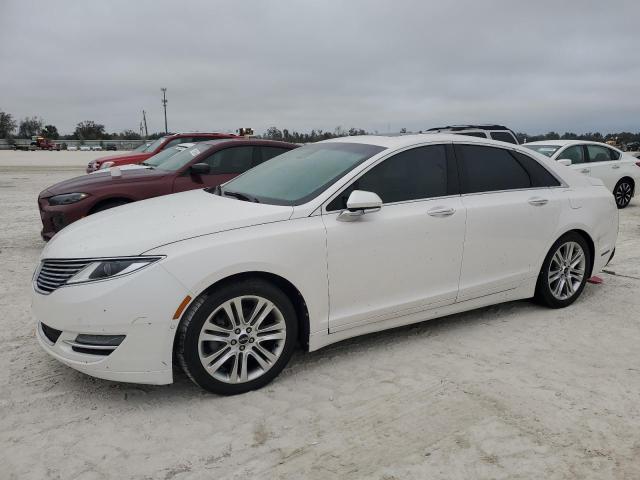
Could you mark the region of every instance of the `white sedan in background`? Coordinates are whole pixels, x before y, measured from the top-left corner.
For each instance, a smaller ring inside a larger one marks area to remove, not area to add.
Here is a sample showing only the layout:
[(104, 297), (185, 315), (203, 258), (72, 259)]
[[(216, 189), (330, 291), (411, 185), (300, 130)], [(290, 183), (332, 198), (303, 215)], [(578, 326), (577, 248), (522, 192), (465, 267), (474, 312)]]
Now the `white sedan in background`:
[(503, 302), (533, 297), (550, 308), (567, 307), (581, 295), (587, 279), (602, 269), (614, 255), (619, 217), (614, 199), (600, 180), (581, 175), (521, 146), (460, 135), (425, 134), (394, 137), (372, 136), (348, 137), (307, 145), (270, 159), (219, 187), (158, 197), (92, 215), (63, 229), (45, 246), (33, 280), (32, 310), (37, 321), (37, 337), (43, 349), (66, 365), (96, 377), (127, 382), (166, 384), (173, 382), (174, 361), (201, 387), (219, 394), (239, 394), (266, 385), (283, 370), (298, 343), (309, 352), (347, 338)]
[(636, 157), (603, 143), (575, 140), (551, 140), (526, 143), (523, 146), (549, 157), (582, 173), (602, 180), (604, 184), (614, 195), (618, 208), (625, 208), (630, 202), (635, 193), (636, 186), (640, 180), (640, 163)]

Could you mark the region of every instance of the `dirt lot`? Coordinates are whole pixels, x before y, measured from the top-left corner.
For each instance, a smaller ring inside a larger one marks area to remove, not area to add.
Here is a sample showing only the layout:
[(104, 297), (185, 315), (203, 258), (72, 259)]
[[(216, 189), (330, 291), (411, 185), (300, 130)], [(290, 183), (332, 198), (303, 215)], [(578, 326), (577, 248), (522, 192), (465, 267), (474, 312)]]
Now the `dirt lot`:
[(0, 479), (146, 478), (153, 479), (215, 478), (486, 479), (640, 479), (640, 199), (622, 212), (617, 254), (602, 285), (589, 285), (576, 305), (556, 312), (524, 301), (497, 306), (343, 342), (312, 354), (297, 354), (280, 378), (263, 390), (227, 399), (204, 393), (181, 375), (173, 385), (160, 387), (120, 384), (91, 378), (59, 364), (38, 348), (29, 309), (31, 276), (42, 248), (36, 194), (49, 184), (83, 172), (84, 165), (102, 152), (0, 152), (0, 268)]

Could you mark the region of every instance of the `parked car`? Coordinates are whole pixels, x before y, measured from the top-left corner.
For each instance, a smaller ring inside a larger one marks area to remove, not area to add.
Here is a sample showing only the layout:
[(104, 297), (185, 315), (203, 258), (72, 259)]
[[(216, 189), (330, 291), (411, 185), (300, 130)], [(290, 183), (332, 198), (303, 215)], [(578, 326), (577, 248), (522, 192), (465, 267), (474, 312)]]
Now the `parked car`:
[(74, 145), (71, 145), (67, 147), (67, 150), (70, 151), (78, 151), (78, 146)]
[(547, 156), (582, 173), (602, 180), (605, 185), (614, 195), (618, 208), (625, 208), (630, 202), (635, 193), (636, 186), (640, 180), (640, 163), (635, 157), (616, 148), (602, 143), (577, 140), (555, 140), (551, 141), (541, 141), (528, 143), (523, 146)]
[(91, 151), (91, 147), (87, 145), (81, 145), (79, 148), (80, 151)]
[(90, 146), (91, 151), (102, 151), (102, 146), (98, 145), (94, 145)]
[(117, 151), (117, 145), (113, 143), (107, 143), (106, 146), (105, 150), (108, 151)]
[(501, 125), (491, 124), (479, 124), (475, 125), (458, 125), (442, 127), (435, 127), (427, 130), (428, 133), (451, 133), (461, 135), (472, 136), (480, 138), (488, 138), (508, 143), (517, 144), (519, 143), (516, 135), (511, 129)]
[(104, 168), (108, 168), (112, 166), (116, 166), (139, 163), (167, 148), (174, 146), (180, 143), (197, 142), (222, 138), (237, 138), (235, 134), (213, 133), (181, 133), (179, 134), (174, 134), (159, 138), (145, 147), (141, 146), (135, 149), (134, 151), (106, 157), (99, 158), (90, 162), (87, 167), (87, 173)]
[(583, 176), (523, 147), (466, 136), (425, 134), (395, 137), (345, 137), (304, 146), (275, 157), (219, 187), (185, 192), (136, 203), (83, 219), (56, 235), (44, 250), (34, 278), (33, 313), (37, 321), (37, 337), (43, 349), (68, 366), (97, 377), (126, 382), (161, 384), (172, 383), (174, 359), (200, 387), (221, 394), (236, 394), (266, 385), (286, 366), (298, 341), (311, 351), (346, 338), (502, 302), (533, 297), (551, 308), (567, 307), (580, 296), (590, 275), (600, 271), (614, 254), (619, 218), (614, 200), (600, 180)]
[(168, 148), (160, 152), (139, 164), (129, 164), (120, 166), (110, 167), (92, 172), (90, 175), (95, 175), (107, 172), (111, 172), (112, 169), (129, 170), (151, 168), (156, 167), (175, 154), (196, 145), (196, 143), (182, 143), (174, 147)]
[(72, 178), (49, 187), (40, 193), (38, 200), (43, 228), (41, 234), (44, 240), (48, 240), (57, 232), (68, 225), (86, 216), (135, 201), (182, 191), (219, 185), (260, 163), (295, 147), (295, 144), (262, 140), (233, 138), (212, 140), (200, 143), (193, 147), (174, 154), (156, 166), (154, 162), (150, 168), (122, 170), (118, 176), (113, 175), (114, 172), (104, 172)]

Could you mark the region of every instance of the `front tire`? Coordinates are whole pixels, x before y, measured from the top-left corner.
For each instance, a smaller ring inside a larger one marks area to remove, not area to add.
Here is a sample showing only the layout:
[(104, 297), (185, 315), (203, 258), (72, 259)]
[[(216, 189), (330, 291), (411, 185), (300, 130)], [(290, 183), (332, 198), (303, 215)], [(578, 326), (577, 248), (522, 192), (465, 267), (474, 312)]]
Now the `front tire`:
[(581, 294), (585, 286), (591, 268), (592, 262), (590, 251), (584, 237), (577, 233), (571, 232), (564, 235), (554, 243), (544, 261), (538, 278), (535, 297), (541, 303), (552, 308), (563, 308), (572, 304)]
[(631, 200), (633, 193), (633, 185), (631, 181), (626, 178), (622, 178), (616, 185), (613, 192), (616, 203), (618, 209), (622, 209), (628, 206)]
[(224, 395), (240, 394), (262, 387), (272, 381), (285, 367), (292, 355), (296, 343), (298, 324), (295, 309), (289, 299), (280, 289), (261, 279), (245, 279), (224, 286), (205, 296), (198, 298), (185, 314), (178, 331), (177, 358), (186, 374), (199, 386), (213, 393)]

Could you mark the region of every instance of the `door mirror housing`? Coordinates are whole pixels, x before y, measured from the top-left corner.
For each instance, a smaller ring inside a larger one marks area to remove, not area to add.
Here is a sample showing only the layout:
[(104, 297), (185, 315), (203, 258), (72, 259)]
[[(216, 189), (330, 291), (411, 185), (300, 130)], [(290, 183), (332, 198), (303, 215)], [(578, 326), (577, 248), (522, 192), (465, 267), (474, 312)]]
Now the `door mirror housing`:
[(572, 164), (572, 160), (570, 159), (563, 158), (558, 160), (558, 163), (565, 166), (569, 166)]
[(195, 175), (209, 174), (211, 169), (209, 164), (203, 163), (197, 163), (195, 164), (190, 166), (189, 170), (190, 174)]
[(339, 219), (350, 220), (361, 216), (366, 213), (370, 213), (378, 211), (382, 208), (383, 203), (380, 197), (376, 193), (367, 191), (354, 190), (347, 200), (347, 210), (345, 210), (339, 215)]

